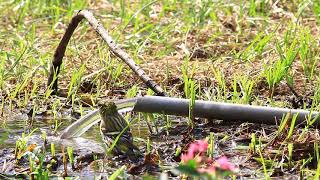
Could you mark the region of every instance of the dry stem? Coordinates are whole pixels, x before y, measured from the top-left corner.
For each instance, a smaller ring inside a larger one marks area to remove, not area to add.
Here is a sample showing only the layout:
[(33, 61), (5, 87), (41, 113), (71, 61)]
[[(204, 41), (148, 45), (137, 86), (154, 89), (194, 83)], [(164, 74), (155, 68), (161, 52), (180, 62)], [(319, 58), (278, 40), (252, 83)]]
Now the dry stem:
[(60, 71), (60, 67), (62, 63), (62, 59), (65, 53), (66, 47), (74, 31), (82, 19), (86, 19), (94, 30), (97, 32), (108, 45), (111, 51), (118, 57), (122, 60), (140, 77), (142, 81), (158, 95), (161, 96), (166, 96), (166, 94), (161, 87), (150, 78), (134, 61), (126, 52), (119, 47), (101, 24), (93, 15), (90, 11), (86, 10), (80, 10), (74, 16), (56, 50), (54, 56), (50, 70), (50, 74), (49, 74), (47, 86), (53, 90), (53, 93), (56, 93), (58, 89), (58, 75)]

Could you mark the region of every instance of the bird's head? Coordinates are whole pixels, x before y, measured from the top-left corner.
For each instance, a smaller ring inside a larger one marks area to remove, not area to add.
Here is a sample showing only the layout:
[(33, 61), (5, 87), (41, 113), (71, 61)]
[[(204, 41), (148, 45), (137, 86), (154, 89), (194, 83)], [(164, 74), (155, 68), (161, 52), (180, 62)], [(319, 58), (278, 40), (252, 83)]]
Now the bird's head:
[(114, 102), (102, 102), (104, 103), (99, 103), (100, 113), (103, 118), (104, 116), (109, 114), (110, 115), (111, 115), (117, 112), (117, 107)]

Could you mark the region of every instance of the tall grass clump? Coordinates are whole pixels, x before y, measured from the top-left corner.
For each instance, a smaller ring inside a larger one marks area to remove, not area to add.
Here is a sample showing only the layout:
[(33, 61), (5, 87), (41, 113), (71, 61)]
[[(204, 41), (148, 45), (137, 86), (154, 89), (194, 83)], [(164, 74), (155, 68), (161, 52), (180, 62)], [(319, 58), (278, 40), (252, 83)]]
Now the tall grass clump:
[(185, 6), (182, 8), (184, 12), (183, 13), (184, 22), (185, 22), (190, 25), (199, 25), (201, 26), (207, 23), (208, 23), (209, 20), (213, 20), (217, 19), (215, 10), (221, 5), (219, 2), (214, 3), (213, 1), (207, 0), (202, 0), (198, 1), (191, 1), (183, 3), (181, 3), (181, 6)]
[(249, 104), (252, 98), (252, 97), (254, 82), (247, 77), (243, 76), (239, 76), (235, 75), (233, 82), (233, 87), (232, 100), (234, 103), (238, 103)]
[(217, 82), (217, 86), (218, 85), (216, 89), (215, 88), (216, 92), (216, 96), (218, 100), (219, 99), (222, 100), (227, 101), (228, 96), (227, 89), (227, 85), (226, 83), (224, 74), (220, 69), (216, 68), (212, 68), (212, 71)]
[(184, 94), (186, 98), (190, 99), (189, 104), (189, 119), (188, 124), (192, 127), (194, 126), (193, 119), (194, 121), (194, 117), (193, 112), (195, 103), (196, 95), (196, 91), (198, 88), (195, 81), (192, 78), (192, 77), (195, 72), (196, 67), (194, 64), (192, 67), (191, 72), (189, 72), (189, 66), (188, 68), (189, 63), (189, 59), (187, 58), (186, 58), (182, 67), (182, 78), (184, 85)]
[(269, 89), (269, 96), (273, 98), (274, 91), (276, 87), (284, 78), (288, 77), (288, 73), (299, 51), (298, 40), (295, 36), (289, 29), (286, 34), (282, 43), (278, 41), (276, 41), (276, 51), (279, 57), (279, 59), (274, 63), (269, 66), (265, 66), (264, 71), (264, 76), (266, 79)]
[(250, 0), (249, 3), (249, 7), (248, 12), (249, 16), (253, 17), (258, 16), (258, 15), (263, 16), (267, 15), (268, 11), (268, 0)]
[(313, 100), (314, 105), (318, 111), (319, 108), (320, 100), (320, 79), (318, 76), (314, 89), (314, 94), (312, 98)]
[(313, 9), (314, 13), (317, 18), (318, 24), (320, 24), (320, 1), (313, 1)]
[(12, 13), (16, 14), (15, 19), (14, 19), (19, 29), (23, 27), (24, 22), (26, 18), (32, 17), (33, 19), (40, 18), (46, 18), (47, 22), (48, 20), (52, 26), (52, 29), (54, 29), (57, 23), (62, 19), (66, 19), (66, 20), (71, 18), (75, 10), (80, 10), (86, 8), (89, 2), (79, 0), (67, 1), (53, 0), (49, 1), (39, 0), (19, 0), (17, 1), (12, 1), (7, 3), (7, 7), (5, 11), (8, 11)]
[(302, 29), (300, 35), (299, 39), (300, 43), (299, 55), (301, 63), (302, 64), (305, 75), (308, 77), (307, 80), (312, 80), (314, 76), (315, 68), (318, 63), (317, 62), (317, 51), (316, 51), (318, 48), (315, 41), (312, 36), (309, 29)]
[(264, 36), (265, 32), (260, 32), (253, 40), (250, 44), (245, 50), (241, 52), (237, 55), (239, 59), (246, 61), (249, 61), (254, 60), (255, 57), (261, 57), (262, 53), (263, 53), (265, 48), (267, 45), (272, 39), (274, 35), (274, 33), (272, 33), (265, 35)]

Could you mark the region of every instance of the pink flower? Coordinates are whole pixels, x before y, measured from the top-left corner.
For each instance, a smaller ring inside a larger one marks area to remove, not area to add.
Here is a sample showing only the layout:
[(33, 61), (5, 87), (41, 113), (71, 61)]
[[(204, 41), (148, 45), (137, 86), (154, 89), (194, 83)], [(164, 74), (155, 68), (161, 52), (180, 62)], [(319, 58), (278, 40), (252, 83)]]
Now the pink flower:
[(188, 149), (188, 155), (189, 153), (192, 154), (193, 156), (197, 153), (201, 154), (205, 153), (208, 147), (208, 143), (204, 140), (199, 140), (195, 142), (190, 145)]
[(236, 169), (233, 164), (232, 164), (228, 161), (227, 157), (223, 156), (218, 159), (213, 163), (211, 159), (210, 158), (206, 159), (207, 167), (204, 166), (204, 167), (197, 168), (197, 170), (199, 173), (203, 173), (214, 174), (216, 173), (216, 168), (217, 168), (224, 171), (232, 171), (232, 172), (236, 171)]
[(186, 162), (193, 159), (193, 156), (189, 156), (191, 155), (188, 153), (186, 154), (182, 154), (181, 156), (181, 160), (182, 162)]
[(214, 162), (212, 158), (208, 157), (206, 160), (206, 164), (209, 165), (213, 164), (213, 162)]
[(207, 141), (203, 140), (199, 140), (198, 142), (197, 140), (198, 148), (198, 149), (200, 153), (205, 153), (207, 151), (208, 145)]
[(220, 157), (217, 161), (216, 159), (216, 166), (223, 170), (230, 171), (235, 171), (236, 169), (233, 164), (228, 161), (227, 157), (223, 156), (224, 157)]
[(181, 157), (181, 162), (185, 163), (189, 161), (190, 160), (195, 160), (196, 163), (201, 163), (202, 159), (203, 159), (202, 157), (197, 155), (195, 157), (192, 153), (188, 153), (186, 154), (182, 154)]
[(200, 163), (203, 158), (201, 157), (206, 151), (208, 147), (208, 143), (204, 140), (199, 140), (195, 142), (191, 144), (190, 143), (187, 154), (182, 154), (181, 156), (181, 160), (182, 162), (186, 162), (192, 159), (195, 159), (196, 161), (196, 162)]
[(206, 173), (211, 174), (215, 173), (216, 169), (214, 166), (210, 166), (207, 168), (205, 168), (201, 167), (203, 168), (199, 168), (196, 170), (200, 173)]
[[(206, 152), (208, 147), (208, 145), (207, 141), (203, 140), (199, 140), (189, 145), (188, 152), (181, 155), (181, 161), (184, 165), (188, 165), (189, 166), (200, 173), (200, 175), (203, 175), (208, 174), (215, 177), (223, 174), (224, 173), (220, 174), (222, 172), (229, 171), (234, 172), (237, 170), (233, 164), (229, 162), (227, 157), (224, 156), (219, 158), (215, 161), (214, 162), (212, 158), (206, 156)], [(190, 163), (188, 163), (192, 160), (194, 162)], [(218, 169), (219, 171), (216, 170)]]
[(189, 146), (188, 151), (187, 153), (191, 156), (193, 156), (197, 153), (198, 149), (198, 145), (195, 143), (193, 143)]

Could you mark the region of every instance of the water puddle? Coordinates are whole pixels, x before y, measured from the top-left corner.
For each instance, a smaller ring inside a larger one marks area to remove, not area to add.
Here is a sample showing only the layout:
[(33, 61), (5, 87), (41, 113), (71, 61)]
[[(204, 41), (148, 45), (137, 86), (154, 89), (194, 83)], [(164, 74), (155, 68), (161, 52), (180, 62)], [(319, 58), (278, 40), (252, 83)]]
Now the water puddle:
[[(198, 120), (197, 125), (190, 135), (187, 130), (187, 118), (171, 116), (156, 115), (154, 119), (150, 120), (146, 124), (143, 114), (130, 114), (127, 116), (135, 122), (130, 126), (136, 145), (144, 153), (147, 149), (148, 138), (152, 149), (152, 154), (157, 162), (155, 167), (148, 169), (144, 166), (136, 164), (121, 157), (105, 155), (106, 147), (101, 141), (99, 126), (95, 125), (80, 137), (71, 139), (62, 140), (58, 138), (60, 132), (73, 122), (76, 119), (66, 115), (55, 121), (51, 116), (44, 116), (38, 115), (31, 121), (27, 114), (19, 113), (9, 112), (7, 117), (1, 121), (3, 127), (0, 131), (0, 168), (4, 174), (17, 177), (22, 174), (23, 178), (28, 177), (29, 169), (28, 159), (21, 160), (18, 164), (15, 157), (15, 152), (16, 142), (21, 139), (23, 132), (27, 138), (26, 147), (35, 144), (45, 151), (44, 163), (47, 167), (52, 159), (52, 149), (51, 144), (55, 144), (55, 154), (57, 162), (56, 167), (51, 171), (52, 176), (63, 176), (64, 172), (62, 146), (67, 157), (67, 148), (72, 147), (75, 161), (74, 168), (69, 162), (67, 165), (68, 176), (90, 179), (101, 176), (105, 177), (125, 164), (127, 168), (128, 173), (140, 175), (147, 173), (157, 176), (163, 171), (171, 172), (169, 171), (180, 163), (180, 156), (174, 156), (179, 148), (184, 152), (190, 143), (198, 139), (202, 139), (209, 136), (210, 132), (215, 132), (215, 139), (214, 156), (218, 157), (226, 154), (237, 165), (244, 165), (249, 167), (242, 168), (241, 173), (244, 175), (249, 175), (256, 171), (256, 167), (252, 169), (252, 162), (247, 163), (248, 146), (250, 138), (239, 125), (235, 125), (205, 124), (202, 120)], [(55, 124), (60, 124), (55, 133), (52, 133), (55, 129)], [(236, 137), (242, 134), (245, 135), (243, 139)], [(152, 127), (153, 134), (150, 133), (149, 127)], [(46, 135), (46, 141), (44, 141), (44, 131)]]

